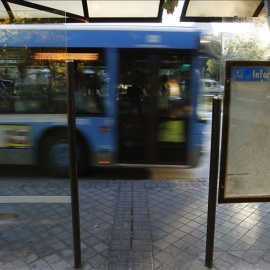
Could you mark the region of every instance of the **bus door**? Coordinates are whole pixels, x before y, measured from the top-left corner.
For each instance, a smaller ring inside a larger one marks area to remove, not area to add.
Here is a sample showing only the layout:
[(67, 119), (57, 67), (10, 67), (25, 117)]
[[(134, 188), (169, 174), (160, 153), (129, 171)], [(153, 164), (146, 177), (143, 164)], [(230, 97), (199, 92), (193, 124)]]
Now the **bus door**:
[(149, 62), (149, 55), (141, 50), (128, 51), (124, 50), (120, 50), (119, 65), (119, 73), (117, 94), (118, 110), (118, 143), (119, 149), (118, 153), (119, 157), (119, 162), (124, 163), (148, 163), (151, 161), (149, 153), (151, 139), (151, 120), (150, 115), (152, 103), (151, 102), (151, 95)]
[(125, 51), (120, 51), (119, 68), (119, 79), (117, 99), (119, 116), (118, 120), (119, 154), (119, 162), (123, 163), (162, 164), (185, 164), (188, 134), (188, 95), (187, 95), (189, 84), (189, 58), (182, 54), (161, 50), (143, 50)]
[(158, 59), (157, 71), (159, 84), (155, 108), (157, 116), (155, 130), (155, 161), (159, 164), (165, 164), (186, 165), (188, 157), (188, 145), (191, 138), (189, 131), (190, 121), (192, 113), (191, 98), (191, 76), (190, 72), (191, 62), (191, 57), (189, 51), (168, 51), (164, 52), (160, 52)]

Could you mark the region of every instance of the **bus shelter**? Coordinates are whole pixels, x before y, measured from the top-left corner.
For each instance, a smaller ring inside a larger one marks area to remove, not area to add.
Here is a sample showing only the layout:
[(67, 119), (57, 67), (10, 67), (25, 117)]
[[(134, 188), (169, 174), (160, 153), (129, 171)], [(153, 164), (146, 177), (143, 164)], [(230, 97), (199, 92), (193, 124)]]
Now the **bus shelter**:
[[(52, 23), (89, 22), (162, 22), (163, 5), (168, 2), (180, 5), (183, 5), (182, 13), (180, 19), (182, 21), (222, 22), (223, 18), (227, 18), (234, 19), (244, 17), (265, 17), (267, 13), (265, 7), (267, 7), (268, 1), (194, 1), (190, 0), (182, 1), (138, 1), (118, 1), (89, 1), (85, 0), (77, 1), (68, 1), (63, 11), (63, 1), (34, 1), (0, 0), (0, 20), (4, 23), (20, 23), (20, 19), (23, 23), (41, 22)], [(12, 204), (21, 204), (20, 210), (23, 215), (33, 211), (32, 218), (37, 210), (36, 205), (43, 204), (49, 204), (53, 213), (53, 220), (50, 216), (50, 210), (43, 207), (45, 217), (41, 220), (34, 220), (33, 226), (28, 228), (30, 233), (32, 229), (38, 231), (38, 225), (51, 225), (48, 223), (61, 224), (63, 228), (69, 228), (65, 224), (73, 221), (73, 236), (74, 246), (75, 268), (79, 268), (81, 264), (80, 253), (80, 233), (77, 178), (76, 171), (76, 162), (73, 158), (70, 163), (74, 165), (71, 169), (71, 189), (68, 182), (58, 190), (57, 181), (53, 189), (46, 189), (46, 183), (38, 188), (34, 194), (29, 193), (29, 189), (25, 188), (23, 183), (15, 184), (16, 188), (10, 196), (6, 194), (2, 194), (0, 200), (1, 205), (6, 206), (7, 212), (7, 216), (16, 218), (21, 214), (13, 211)], [(0, 131), (7, 130), (14, 141), (8, 143), (12, 145), (5, 145), (6, 147), (24, 147), (31, 143), (31, 138), (26, 137), (29, 132), (26, 126), (2, 126)], [(74, 108), (73, 83), (72, 78), (73, 74), (72, 65), (67, 62), (67, 74), (68, 72), (67, 88), (70, 90), (68, 100), (68, 115), (65, 116), (69, 121), (70, 135), (74, 129)], [(59, 35), (53, 37), (56, 42), (63, 44), (61, 53), (66, 53), (66, 38), (65, 31), (57, 33)], [(71, 157), (75, 155), (74, 137), (70, 137), (70, 151)], [(18, 34), (17, 30), (15, 29), (8, 33), (16, 38)], [(33, 248), (37, 245), (43, 243), (33, 243), (35, 239), (28, 244)], [(5, 87), (1, 90), (0, 94), (4, 96), (6, 89)], [(64, 241), (71, 241), (70, 236), (66, 236)], [(33, 73), (29, 80), (34, 79), (37, 75)], [(23, 142), (20, 141), (18, 146), (18, 138), (23, 139)], [(37, 38), (45, 38), (40, 36), (37, 31)], [(65, 231), (61, 231), (63, 239)], [(48, 234), (39, 237), (44, 237), (48, 238)], [(68, 209), (71, 202), (72, 209)], [(54, 181), (52, 178), (46, 182)], [(70, 219), (73, 213), (73, 220)], [(3, 63), (8, 65), (13, 63)], [(28, 84), (25, 80), (24, 85)], [(5, 48), (1, 49), (5, 52)], [(46, 74), (41, 75), (46, 77)]]

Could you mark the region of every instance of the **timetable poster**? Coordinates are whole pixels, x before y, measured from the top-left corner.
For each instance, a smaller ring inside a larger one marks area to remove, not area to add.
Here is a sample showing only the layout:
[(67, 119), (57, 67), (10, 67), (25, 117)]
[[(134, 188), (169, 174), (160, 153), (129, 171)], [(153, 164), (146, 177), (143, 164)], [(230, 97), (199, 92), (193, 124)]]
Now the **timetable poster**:
[(227, 64), (223, 122), (221, 160), (220, 181), (220, 201), (227, 202), (240, 201), (238, 202), (263, 201), (269, 201), (270, 197), (270, 62), (237, 62), (229, 61)]

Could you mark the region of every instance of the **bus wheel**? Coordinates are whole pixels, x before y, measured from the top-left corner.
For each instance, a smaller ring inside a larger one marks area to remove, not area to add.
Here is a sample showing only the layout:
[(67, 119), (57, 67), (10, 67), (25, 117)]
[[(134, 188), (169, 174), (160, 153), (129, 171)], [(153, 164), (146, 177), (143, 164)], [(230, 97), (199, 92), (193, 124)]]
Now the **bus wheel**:
[[(51, 135), (46, 137), (42, 144), (41, 158), (42, 166), (44, 167), (45, 171), (50, 173), (50, 175), (61, 177), (69, 177), (69, 151), (68, 138), (67, 131), (63, 130), (58, 130), (60, 131), (55, 132)], [(76, 146), (77, 164), (77, 169), (79, 176), (86, 172), (88, 164), (88, 154), (87, 147), (82, 138), (77, 138)]]

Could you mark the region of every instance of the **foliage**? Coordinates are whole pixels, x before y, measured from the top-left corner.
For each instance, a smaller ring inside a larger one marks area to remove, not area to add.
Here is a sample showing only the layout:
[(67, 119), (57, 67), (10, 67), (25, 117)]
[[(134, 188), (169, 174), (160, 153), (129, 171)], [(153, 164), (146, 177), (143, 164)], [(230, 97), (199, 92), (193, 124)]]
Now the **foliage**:
[(65, 22), (65, 18), (41, 18), (30, 16), (35, 14), (23, 13), (21, 12), (20, 16), (22, 17), (18, 18), (8, 18), (0, 19), (0, 24), (32, 24), (51, 23), (61, 23)]
[(219, 58), (217, 59), (212, 58), (208, 60), (206, 64), (207, 66), (206, 72), (207, 72), (209, 78), (211, 78), (219, 81), (220, 79), (220, 60)]
[(207, 76), (208, 77), (212, 78), (217, 80), (224, 81), (225, 75), (225, 64), (226, 60), (235, 60), (254, 61), (269, 60), (270, 58), (266, 52), (270, 52), (270, 44), (263, 46), (261, 44), (258, 40), (256, 36), (243, 37), (242, 35), (237, 35), (227, 40), (227, 45), (222, 49), (222, 45), (216, 41), (212, 41), (207, 45), (210, 52), (215, 53), (219, 56), (216, 58), (210, 58), (206, 63), (205, 68)]
[(178, 5), (178, 0), (166, 0), (163, 6), (164, 9), (166, 9), (168, 14), (173, 14), (174, 12), (175, 7), (179, 6)]
[(203, 50), (207, 52), (207, 53), (211, 58), (206, 61), (205, 66), (206, 66), (205, 71), (205, 77), (208, 77), (217, 80), (219, 80), (219, 74), (220, 58), (222, 50), (222, 48), (221, 43), (215, 40), (203, 44)]
[(224, 55), (227, 59), (234, 60), (257, 60), (255, 61), (262, 60), (266, 60), (265, 48), (261, 47), (258, 41), (253, 37), (248, 39), (244, 39), (240, 36), (236, 36), (234, 39), (230, 40), (230, 41), (227, 47), (227, 51), (225, 55)]

